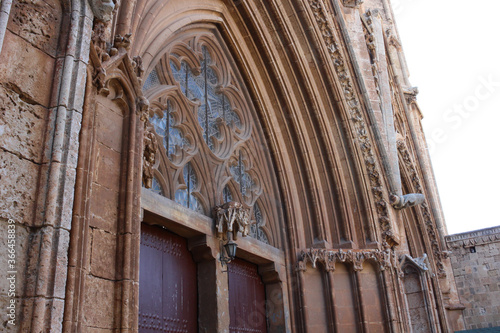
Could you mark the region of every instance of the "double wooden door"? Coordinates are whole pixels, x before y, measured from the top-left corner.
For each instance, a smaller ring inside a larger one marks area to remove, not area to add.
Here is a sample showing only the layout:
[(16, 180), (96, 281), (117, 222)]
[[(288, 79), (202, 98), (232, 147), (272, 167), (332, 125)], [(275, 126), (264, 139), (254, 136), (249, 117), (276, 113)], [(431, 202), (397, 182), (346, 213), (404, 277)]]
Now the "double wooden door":
[[(159, 332), (172, 333), (194, 333), (198, 331), (198, 310), (197, 269), (187, 245), (187, 240), (160, 227), (142, 224), (141, 231), (139, 294), (139, 333), (155, 333)], [(235, 259), (228, 266), (230, 332), (235, 333), (267, 333), (266, 315), (265, 288), (261, 278), (255, 265), (240, 259)], [(200, 305), (200, 311), (203, 311), (203, 305)], [(204, 286), (208, 288), (216, 286)]]
[(162, 228), (143, 224), (141, 228), (139, 304), (139, 333), (156, 333), (160, 332), (171, 333), (177, 332), (188, 333), (196, 333), (198, 316), (196, 264), (193, 260), (185, 239)]

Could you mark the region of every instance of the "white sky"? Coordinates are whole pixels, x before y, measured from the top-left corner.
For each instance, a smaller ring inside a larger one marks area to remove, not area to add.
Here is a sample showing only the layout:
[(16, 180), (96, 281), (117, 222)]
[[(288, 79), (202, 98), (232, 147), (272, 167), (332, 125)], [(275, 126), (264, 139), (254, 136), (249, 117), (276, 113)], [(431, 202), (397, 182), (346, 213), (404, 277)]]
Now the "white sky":
[(391, 0), (410, 73), (410, 82), (419, 88), (418, 103), (424, 115), (423, 124), (430, 150), (449, 234), (457, 233), (500, 225), (500, 218), (496, 208), (500, 205), (500, 152), (498, 136), (500, 129), (500, 0)]

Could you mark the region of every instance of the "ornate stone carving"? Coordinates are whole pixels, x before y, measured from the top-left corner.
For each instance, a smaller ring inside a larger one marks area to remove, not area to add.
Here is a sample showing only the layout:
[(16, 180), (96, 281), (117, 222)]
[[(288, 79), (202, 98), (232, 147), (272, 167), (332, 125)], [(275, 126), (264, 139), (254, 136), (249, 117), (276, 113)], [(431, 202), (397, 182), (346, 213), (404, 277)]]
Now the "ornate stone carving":
[(144, 66), (143, 68), (142, 58), (139, 56), (135, 56), (133, 59), (132, 65), (134, 66), (135, 72), (138, 78), (141, 78), (144, 72)]
[(214, 214), (216, 222), (216, 228), (217, 236), (225, 241), (227, 238), (227, 233), (230, 232), (233, 234), (233, 238), (235, 241), (239, 230), (244, 238), (246, 236), (250, 233), (250, 213), (249, 209), (244, 208), (242, 204), (237, 202), (231, 201), (214, 208)]
[(394, 46), (397, 50), (401, 50), (401, 44), (398, 38), (394, 35), (392, 26), (391, 28), (386, 29), (386, 36), (388, 41), (390, 45)]
[(404, 268), (408, 262), (412, 263), (413, 265), (421, 270), (421, 272), (425, 272), (429, 270), (429, 264), (428, 257), (426, 253), (424, 253), (422, 257), (414, 258), (407, 254), (401, 255), (400, 258), (400, 269), (404, 272)]
[(321, 249), (310, 249), (300, 253), (297, 266), (301, 266), (305, 270), (309, 261), (315, 269), (318, 262), (322, 264), (327, 271), (334, 271), (336, 262), (346, 263), (350, 263), (355, 271), (361, 271), (363, 268), (363, 263), (367, 260), (372, 260), (379, 264), (380, 269), (383, 270), (390, 267), (397, 267), (397, 265), (393, 265), (392, 261), (396, 258), (394, 252), (388, 249), (383, 251), (378, 249), (372, 250), (352, 250), (344, 251), (340, 248), (338, 251)]
[(419, 92), (418, 88), (416, 87), (412, 87), (408, 89), (406, 89), (403, 91), (407, 104), (409, 105), (416, 101), (416, 97)]
[(382, 102), (382, 96), (380, 84), (379, 65), (379, 61), (376, 42), (374, 33), (373, 22), (373, 16), (379, 12), (377, 11), (373, 12), (369, 9), (363, 17), (363, 21), (364, 23), (363, 28), (365, 35), (365, 39), (368, 51), (370, 58), (372, 73), (374, 80), (375, 86), (379, 101), (379, 105), (381, 110), (383, 109)]
[[(142, 60), (138, 59), (141, 64), (137, 65), (137, 60), (130, 59), (127, 52), (130, 46), (130, 40), (131, 34), (127, 34), (123, 37), (119, 35), (115, 35), (113, 46), (109, 48), (109, 43), (106, 42), (105, 32), (106, 30), (106, 23), (97, 19), (94, 24), (94, 28), (92, 34), (90, 51), (90, 55), (93, 65), (93, 84), (97, 87), (98, 93), (106, 95), (110, 92), (106, 87), (106, 69), (104, 64), (110, 61), (112, 57), (118, 55), (120, 48), (124, 48), (128, 62), (132, 66), (132, 70), (138, 78), (138, 73), (142, 74)], [(113, 67), (112, 62), (107, 67)], [(133, 58), (137, 59), (138, 57)]]
[(122, 47), (126, 49), (127, 51), (130, 47), (131, 41), (130, 42), (131, 33), (128, 33), (122, 37), (121, 35), (117, 34), (114, 38), (114, 42), (113, 47), (117, 49)]
[[(442, 260), (445, 258), (440, 248), (436, 229), (430, 209), (427, 202), (424, 197), (423, 201), (420, 205), (424, 221), (431, 244), (434, 259), (436, 264), (438, 277), (445, 278), (446, 274)], [(418, 172), (405, 143), (403, 140), (398, 140), (397, 145), (402, 161), (408, 170), (409, 172), (413, 188), (416, 192), (421, 194), (423, 190)]]
[(343, 0), (343, 3), (345, 7), (355, 8), (359, 7), (359, 5), (363, 3), (363, 0)]
[(136, 100), (136, 112), (140, 117), (141, 121), (145, 121), (144, 122), (148, 121), (149, 114), (148, 113), (150, 104), (148, 100), (143, 96), (138, 96)]
[(408, 194), (400, 196), (392, 194), (390, 197), (390, 202), (392, 206), (396, 209), (402, 209), (422, 204), (425, 200), (425, 196), (423, 194), (419, 193), (410, 193), (412, 194)]
[[(346, 101), (354, 128), (357, 141), (362, 152), (376, 206), (376, 208), (382, 232), (382, 236), (383, 242), (389, 246), (393, 246), (399, 243), (391, 228), (388, 208), (383, 193), (383, 183), (381, 179), (378, 164), (368, 132), (367, 127), (362, 114), (361, 107), (356, 94), (348, 67), (345, 62), (339, 46), (335, 38), (335, 31), (324, 6), (323, 1), (319, 0), (310, 0), (309, 3), (314, 16), (321, 32), (325, 45), (329, 52), (332, 61)], [(346, 1), (352, 4), (352, 1)]]
[(89, 3), (90, 5), (95, 18), (104, 22), (107, 22), (111, 20), (113, 15), (113, 11), (115, 7), (115, 5), (114, 1), (108, 0), (90, 0)]
[[(158, 150), (158, 143), (154, 132), (151, 126), (145, 125), (144, 140), (143, 165), (143, 171), (142, 180), (146, 188), (151, 188), (154, 174), (153, 170), (156, 163)], [(149, 124), (147, 118), (145, 124)]]

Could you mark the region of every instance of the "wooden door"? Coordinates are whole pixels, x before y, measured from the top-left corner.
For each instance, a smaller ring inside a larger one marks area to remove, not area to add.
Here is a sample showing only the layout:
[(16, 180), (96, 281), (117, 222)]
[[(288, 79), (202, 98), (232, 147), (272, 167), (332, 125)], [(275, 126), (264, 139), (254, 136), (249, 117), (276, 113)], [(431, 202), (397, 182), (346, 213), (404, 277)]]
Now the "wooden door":
[(228, 266), (229, 291), (230, 323), (230, 333), (245, 333), (249, 332), (256, 333), (267, 333), (265, 298), (265, 290), (264, 285), (255, 265), (240, 259), (234, 259)]
[(143, 224), (141, 230), (139, 293), (139, 332), (143, 333), (172, 332), (193, 333), (197, 332), (197, 290), (196, 265), (187, 247), (187, 240), (162, 228)]

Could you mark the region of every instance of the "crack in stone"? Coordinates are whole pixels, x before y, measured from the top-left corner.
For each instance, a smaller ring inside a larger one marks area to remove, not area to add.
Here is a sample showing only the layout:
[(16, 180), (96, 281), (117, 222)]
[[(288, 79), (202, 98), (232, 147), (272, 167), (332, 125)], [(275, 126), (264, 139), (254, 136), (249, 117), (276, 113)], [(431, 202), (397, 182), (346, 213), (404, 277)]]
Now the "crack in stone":
[(18, 152), (14, 152), (4, 148), (5, 147), (0, 147), (0, 150), (4, 152), (9, 153), (19, 158), (33, 163), (39, 166), (43, 166), (48, 164), (49, 163), (36, 162), (36, 161), (25, 156)]

